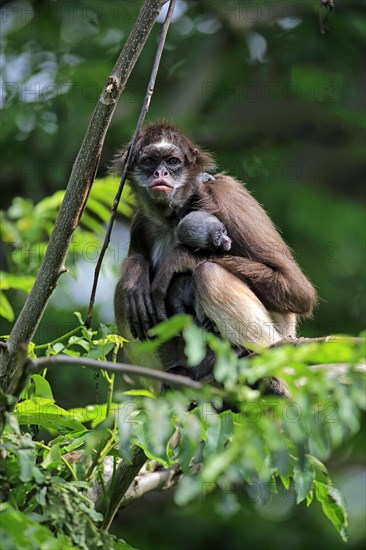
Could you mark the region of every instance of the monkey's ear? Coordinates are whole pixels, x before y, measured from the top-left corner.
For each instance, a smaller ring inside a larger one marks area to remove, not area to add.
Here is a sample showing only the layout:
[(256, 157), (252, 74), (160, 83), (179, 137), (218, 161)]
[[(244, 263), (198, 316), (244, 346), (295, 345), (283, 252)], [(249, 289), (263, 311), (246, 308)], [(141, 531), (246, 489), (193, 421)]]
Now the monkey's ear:
[(111, 175), (120, 176), (121, 176), (126, 162), (129, 145), (127, 145), (121, 149), (117, 151), (117, 152), (114, 156), (108, 170)]
[(216, 169), (216, 163), (213, 155), (201, 149), (194, 147), (192, 151), (192, 155), (194, 160), (194, 164), (199, 167), (201, 171), (210, 171)]

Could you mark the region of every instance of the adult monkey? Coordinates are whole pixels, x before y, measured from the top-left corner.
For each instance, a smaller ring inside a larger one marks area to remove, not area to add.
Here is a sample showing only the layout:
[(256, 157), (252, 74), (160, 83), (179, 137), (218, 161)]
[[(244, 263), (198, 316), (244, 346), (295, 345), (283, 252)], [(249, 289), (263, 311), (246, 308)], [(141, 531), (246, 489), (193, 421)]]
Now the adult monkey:
[[(268, 346), (287, 336), (296, 336), (296, 320), (299, 315), (311, 315), (316, 299), (315, 290), (300, 269), (286, 245), (263, 209), (241, 183), (224, 174), (206, 177), (205, 172), (215, 167), (212, 157), (191, 142), (178, 128), (166, 123), (154, 123), (143, 129), (136, 143), (131, 167), (128, 176), (137, 198), (137, 209), (132, 222), (129, 253), (122, 266), (122, 273), (115, 292), (115, 315), (119, 331), (125, 336), (145, 339), (150, 328), (173, 313), (182, 311), (192, 298), (184, 299), (193, 289), (196, 309), (202, 311), (222, 335), (236, 347), (252, 344)], [(217, 217), (224, 225), (232, 241), (230, 252), (223, 255), (194, 253), (177, 242), (177, 225), (189, 212), (202, 210)], [(186, 362), (181, 337), (161, 346), (159, 353), (160, 362), (165, 369), (184, 367)], [(214, 361), (213, 355), (209, 352), (202, 363), (188, 372), (192, 378), (199, 379), (211, 372)], [(128, 360), (152, 365), (151, 357), (135, 357), (132, 344), (125, 350)], [(120, 171), (126, 156), (126, 148), (117, 155), (115, 166)]]

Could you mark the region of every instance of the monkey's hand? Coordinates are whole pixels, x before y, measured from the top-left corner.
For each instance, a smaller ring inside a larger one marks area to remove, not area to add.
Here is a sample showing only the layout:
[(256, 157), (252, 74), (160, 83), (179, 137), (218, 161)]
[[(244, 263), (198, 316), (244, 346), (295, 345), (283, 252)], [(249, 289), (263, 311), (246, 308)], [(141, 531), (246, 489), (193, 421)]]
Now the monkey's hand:
[(149, 264), (145, 258), (140, 254), (133, 254), (125, 260), (122, 270), (123, 291), (126, 297), (126, 316), (132, 336), (141, 340), (145, 340), (149, 329), (156, 325), (158, 322), (151, 296), (150, 288), (149, 269)]
[(168, 257), (160, 265), (151, 285), (151, 292), (153, 305), (159, 322), (167, 319), (166, 302), (169, 287), (175, 274), (179, 273), (192, 272), (201, 261), (199, 258), (183, 247), (176, 247)]
[(209, 181), (213, 181), (215, 178), (211, 175), (206, 172), (201, 172), (197, 177), (197, 182), (201, 184), (207, 183)]

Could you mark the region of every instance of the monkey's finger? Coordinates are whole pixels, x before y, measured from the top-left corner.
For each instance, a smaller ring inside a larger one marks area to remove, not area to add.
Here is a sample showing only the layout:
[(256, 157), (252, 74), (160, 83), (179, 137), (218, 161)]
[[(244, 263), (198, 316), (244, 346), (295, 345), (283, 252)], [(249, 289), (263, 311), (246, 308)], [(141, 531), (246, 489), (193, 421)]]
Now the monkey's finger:
[(153, 288), (152, 287), (151, 295), (153, 304), (158, 322), (162, 322), (168, 318), (166, 310), (165, 301), (166, 295), (161, 289)]
[(148, 331), (151, 327), (149, 317), (145, 306), (145, 302), (144, 298), (142, 294), (137, 295), (137, 311), (143, 336), (143, 339), (147, 339), (147, 335)]
[(158, 321), (153, 302), (152, 301), (151, 297), (150, 292), (146, 292), (144, 296), (145, 308), (146, 306), (147, 313), (150, 319), (150, 327), (148, 328), (151, 328), (157, 324), (158, 324)]
[(168, 316), (166, 311), (164, 298), (161, 296), (155, 296), (154, 299), (154, 303), (155, 309), (157, 316), (158, 322), (161, 322), (167, 320)]
[(138, 337), (137, 336), (134, 326), (133, 317), (131, 303), (131, 301), (128, 295), (126, 297), (126, 317), (131, 334), (134, 339)]
[(141, 326), (140, 321), (140, 317), (138, 311), (138, 306), (136, 301), (134, 297), (129, 298), (129, 304), (131, 312), (131, 326), (133, 329), (135, 333), (135, 338), (137, 337), (138, 339), (142, 340), (146, 339), (144, 337), (144, 333)]

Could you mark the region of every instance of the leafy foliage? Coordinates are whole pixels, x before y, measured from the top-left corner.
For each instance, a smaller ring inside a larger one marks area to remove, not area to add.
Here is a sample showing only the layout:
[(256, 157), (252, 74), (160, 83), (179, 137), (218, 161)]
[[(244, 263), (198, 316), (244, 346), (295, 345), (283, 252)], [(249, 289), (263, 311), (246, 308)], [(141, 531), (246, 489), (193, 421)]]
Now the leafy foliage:
[[(7, 211), (0, 211), (0, 236), (8, 251), (9, 272), (0, 272), (0, 315), (12, 323), (14, 319), (14, 311), (4, 291), (21, 291), (29, 293), (35, 280), (34, 276), (37, 272), (43, 259), (58, 211), (64, 196), (64, 191), (57, 191), (51, 196), (45, 198), (35, 205), (31, 200), (16, 197)], [(115, 178), (111, 176), (94, 182), (86, 208), (82, 216), (81, 225), (74, 232), (67, 260), (68, 264), (74, 265), (85, 249), (92, 245), (99, 246), (103, 236), (103, 224), (108, 222), (110, 215), (111, 198), (115, 195), (119, 181)], [(134, 200), (127, 183), (124, 189), (118, 209), (119, 214), (127, 218), (131, 217)]]
[[(291, 492), (296, 494), (296, 503), (319, 501), (324, 513), (346, 541), (347, 537), (347, 512), (341, 496), (322, 461), (330, 457), (331, 450), (360, 429), (360, 411), (365, 408), (363, 373), (358, 366), (364, 355), (363, 346), (349, 337), (336, 337), (328, 342), (267, 350), (252, 358), (238, 359), (218, 337), (197, 330), (188, 316), (181, 316), (169, 320), (156, 329), (158, 342), (164, 333), (171, 336), (184, 329), (189, 364), (194, 365), (200, 360), (202, 348), (209, 344), (217, 356), (215, 375), (222, 387), (205, 386), (202, 390), (169, 391), (164, 394), (138, 389), (115, 392), (113, 400), (114, 376), (104, 372), (110, 390), (108, 403), (66, 410), (55, 403), (46, 373), (33, 376), (13, 414), (9, 415), (0, 453), (7, 459), (0, 466), (1, 493), (4, 515), (9, 518), (4, 537), (9, 548), (16, 543), (25, 548), (16, 527), (22, 519), (36, 541), (45, 545), (53, 532), (58, 534), (51, 547), (60, 548), (66, 543), (80, 547), (128, 548), (122, 542), (117, 542), (98, 526), (102, 518), (84, 492), (98, 480), (103, 483), (103, 462), (108, 455), (116, 462), (129, 459), (132, 445), (140, 447), (149, 459), (165, 468), (178, 464), (183, 474), (175, 493), (176, 504), (182, 505), (216, 495), (219, 513), (232, 514), (249, 499), (265, 503), (272, 493)], [(64, 354), (104, 359), (111, 354), (114, 359), (124, 340), (115, 334), (115, 327), (101, 325), (98, 330), (86, 330), (78, 313), (79, 325), (71, 332), (47, 346), (32, 346), (32, 355), (45, 350), (47, 355)], [(291, 400), (262, 394), (260, 389), (263, 379), (280, 376), (289, 385)], [(333, 370), (316, 366), (342, 362), (336, 377)], [(30, 434), (48, 434), (46, 442)], [(156, 346), (155, 339), (145, 345)]]
[(126, 549), (131, 548), (122, 541), (117, 541), (105, 532), (99, 530), (98, 525), (103, 517), (95, 511), (94, 504), (82, 493), (88, 485), (74, 479), (68, 482), (71, 467), (61, 455), (58, 442), (49, 447), (32, 439), (29, 433), (22, 434), (17, 425), (17, 418), (9, 419), (14, 431), (6, 434), (1, 445), (1, 453), (7, 460), (2, 462), (0, 468), (1, 510), (3, 518), (1, 524), (2, 549), (19, 548), (49, 548), (53, 549), (74, 548), (82, 548), (86, 550), (90, 548), (115, 548)]

